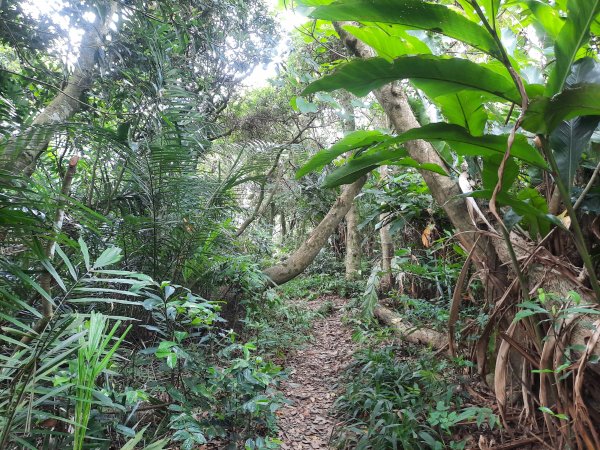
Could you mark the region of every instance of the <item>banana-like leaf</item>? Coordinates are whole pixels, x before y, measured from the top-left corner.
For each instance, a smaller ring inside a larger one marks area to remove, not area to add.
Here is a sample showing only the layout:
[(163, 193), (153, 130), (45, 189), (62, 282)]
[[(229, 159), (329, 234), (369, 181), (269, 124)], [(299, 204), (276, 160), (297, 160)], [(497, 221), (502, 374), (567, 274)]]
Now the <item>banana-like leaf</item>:
[(488, 119), (488, 115), (484, 107), (485, 101), (489, 100), (484, 94), (474, 91), (464, 91), (443, 95), (433, 96), (429, 89), (431, 83), (413, 83), (421, 90), (430, 97), (433, 102), (438, 105), (442, 113), (449, 123), (459, 125), (465, 128), (470, 135), (477, 136), (481, 136), (484, 131), (485, 125)]
[[(379, 166), (391, 160), (399, 154), (396, 149), (386, 149), (361, 155), (360, 157), (351, 159), (349, 162), (335, 170), (325, 178), (324, 187), (333, 187), (351, 183), (362, 176)], [(404, 157), (405, 153), (400, 153), (400, 157)]]
[(374, 131), (358, 130), (347, 135), (328, 149), (319, 152), (315, 155), (303, 166), (297, 171), (296, 176), (298, 179), (310, 172), (320, 169), (331, 162), (339, 156), (351, 150), (367, 147), (393, 139), (394, 137), (378, 131)]
[[(429, 141), (445, 141), (459, 154), (487, 158), (505, 154), (507, 146), (508, 135), (495, 135), (473, 136), (463, 127), (456, 125), (444, 123), (432, 123), (419, 128), (412, 129), (393, 138), (383, 134), (371, 134), (365, 142), (355, 138), (354, 144), (339, 146), (336, 150), (332, 151), (341, 141), (330, 149), (320, 152), (298, 171), (297, 176), (301, 176), (313, 170), (319, 169), (346, 151), (366, 146), (358, 144), (366, 142), (370, 145), (377, 144), (358, 158), (351, 160), (360, 162), (353, 162), (351, 167), (337, 173), (334, 177), (327, 179), (325, 184), (330, 187), (342, 184), (349, 179), (353, 181), (352, 177), (347, 177), (350, 173), (355, 174), (362, 170), (354, 179), (368, 172), (381, 163), (383, 156), (389, 161), (393, 156), (396, 160), (408, 156), (404, 150), (391, 147), (413, 140), (421, 139)], [(546, 163), (538, 151), (528, 143), (525, 137), (517, 134), (511, 149), (512, 156), (539, 167), (546, 168)], [(413, 167), (430, 170), (445, 174), (441, 167), (431, 168), (419, 165)], [(343, 139), (351, 140), (357, 136), (365, 136), (365, 134), (356, 135), (357, 131)], [(370, 157), (376, 153), (379, 157)], [(403, 165), (409, 165), (408, 161)]]
[(554, 8), (547, 3), (537, 0), (529, 0), (524, 2), (524, 3), (534, 15), (537, 21), (535, 24), (539, 24), (543, 29), (547, 35), (554, 39), (556, 39), (564, 25), (564, 21), (561, 17), (558, 10)]
[(600, 0), (568, 0), (567, 5), (567, 20), (556, 39), (555, 46), (555, 53), (556, 61), (550, 74), (545, 95), (551, 96), (561, 91), (569, 75), (572, 63), (576, 60), (579, 49), (588, 42), (590, 35), (590, 27), (596, 17), (600, 12)]
[[(591, 137), (600, 120), (600, 116), (581, 116), (567, 121), (563, 121), (552, 132), (550, 136), (550, 145), (556, 161), (561, 178), (569, 190), (580, 162), (582, 153), (588, 148)], [(592, 58), (584, 58), (577, 61), (572, 67), (571, 72), (567, 78), (565, 85), (569, 89), (581, 83), (600, 83), (600, 65)]]
[[(507, 147), (508, 135), (495, 135), (473, 136), (464, 128), (457, 125), (442, 123), (432, 123), (419, 128), (412, 129), (396, 137), (391, 143), (402, 143), (411, 140), (421, 139), (429, 141), (444, 141), (450, 144), (455, 151), (461, 155), (480, 156), (484, 158), (505, 153)], [(545, 168), (546, 164), (539, 152), (529, 144), (524, 136), (516, 135), (511, 151), (512, 156), (539, 167)]]
[[(500, 52), (496, 43), (487, 30), (454, 10), (439, 4), (425, 2), (421, 0), (379, 0), (375, 2), (371, 0), (345, 0), (316, 8), (310, 15), (311, 18), (335, 21), (379, 22), (399, 24), (413, 29), (424, 30), (442, 34), (461, 41), (495, 57), (500, 57)], [(490, 0), (485, 0), (490, 4)]]
[(345, 184), (349, 184), (378, 167), (384, 165), (393, 165), (406, 166), (424, 170), (429, 170), (444, 175), (448, 175), (441, 167), (436, 164), (429, 163), (425, 164), (420, 164), (412, 158), (406, 156), (406, 152), (391, 148), (367, 153), (352, 159), (346, 164), (340, 167), (327, 176), (324, 183), (324, 187), (334, 187)]
[(420, 80), (428, 80), (434, 82), (439, 96), (442, 92), (448, 94), (465, 90), (483, 91), (517, 104), (520, 104), (520, 94), (513, 83), (509, 78), (476, 63), (461, 58), (447, 58), (428, 55), (398, 57), (392, 64), (383, 58), (374, 58), (351, 61), (341, 66), (330, 75), (324, 77), (312, 83), (303, 91), (302, 95), (307, 95), (321, 91), (331, 92), (343, 88), (360, 97), (390, 82), (403, 79)]
[[(482, 178), (482, 182), (484, 189), (488, 189), (493, 191), (498, 181), (498, 173), (499, 167), (504, 156), (499, 154), (497, 155), (491, 156), (484, 159), (483, 163)], [(519, 168), (513, 158), (508, 158), (504, 167), (502, 183), (502, 188), (500, 192), (506, 193), (513, 184), (517, 177), (519, 172)]]
[(570, 190), (577, 169), (579, 165), (582, 154), (589, 146), (590, 139), (600, 120), (600, 116), (586, 116), (574, 118), (568, 121), (562, 121), (558, 127), (553, 131), (550, 137), (550, 143), (558, 168), (559, 174), (568, 190)]
[(498, 14), (501, 4), (501, 0), (479, 0), (478, 3), (482, 8), (489, 22), (493, 25), (495, 24), (495, 20)]
[(380, 24), (377, 26), (365, 26), (361, 27), (350, 25), (343, 26), (344, 29), (375, 50), (378, 56), (382, 57), (391, 62), (398, 57), (408, 55), (427, 54), (431, 54), (431, 51), (425, 43), (416, 37), (410, 35), (405, 31), (405, 27), (393, 24)]
[(600, 115), (600, 84), (581, 84), (565, 90), (552, 98), (544, 97), (539, 97), (532, 100), (526, 113), (522, 125), (523, 129), (539, 134), (548, 134), (558, 127), (561, 121), (570, 119), (580, 116)]

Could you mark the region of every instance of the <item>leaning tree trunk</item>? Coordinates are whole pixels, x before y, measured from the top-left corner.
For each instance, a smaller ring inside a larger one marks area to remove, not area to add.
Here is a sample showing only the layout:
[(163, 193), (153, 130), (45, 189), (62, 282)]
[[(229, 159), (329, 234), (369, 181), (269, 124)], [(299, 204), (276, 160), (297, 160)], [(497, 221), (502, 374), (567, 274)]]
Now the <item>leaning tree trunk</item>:
[[(291, 255), (284, 262), (263, 270), (273, 285), (280, 285), (294, 278), (300, 274), (309, 266), (351, 208), (354, 199), (361, 190), (366, 180), (366, 176), (343, 188), (342, 192), (323, 219), (312, 232), (306, 241)], [(221, 310), (221, 316), (225, 321), (226, 326), (231, 328), (237, 332), (241, 331), (242, 323), (240, 319), (244, 313), (244, 307), (240, 300), (243, 290), (237, 285), (226, 285), (221, 288), (218, 295), (219, 300), (225, 300)]]
[(117, 10), (117, 3), (111, 0), (107, 5), (103, 23), (98, 13), (96, 22), (90, 25), (82, 39), (78, 61), (64, 88), (58, 94), (33, 121), (31, 125), (18, 136), (9, 141), (0, 159), (3, 167), (13, 175), (30, 177), (35, 169), (37, 161), (41, 155), (47, 148), (52, 138), (56, 127), (65, 124), (75, 113), (79, 111), (84, 103), (81, 99), (83, 93), (91, 87), (94, 80), (96, 61), (96, 54), (103, 44), (104, 38), (108, 33), (112, 18)]
[(335, 202), (323, 219), (312, 232), (307, 240), (291, 255), (286, 260), (281, 263), (266, 269), (264, 271), (274, 285), (282, 284), (292, 279), (300, 274), (309, 266), (351, 208), (354, 199), (362, 188), (366, 180), (366, 175), (349, 185), (344, 187), (342, 193)]

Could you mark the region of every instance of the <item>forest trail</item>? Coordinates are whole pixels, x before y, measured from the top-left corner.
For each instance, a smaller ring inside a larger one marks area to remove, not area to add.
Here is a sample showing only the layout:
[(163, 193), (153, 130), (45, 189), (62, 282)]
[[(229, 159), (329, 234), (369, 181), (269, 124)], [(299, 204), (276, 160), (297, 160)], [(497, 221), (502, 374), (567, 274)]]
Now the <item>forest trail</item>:
[(339, 393), (338, 385), (345, 369), (350, 361), (357, 345), (351, 339), (352, 331), (349, 327), (341, 324), (343, 307), (347, 300), (337, 297), (323, 297), (307, 302), (302, 305), (314, 311), (329, 301), (333, 304), (333, 312), (326, 317), (315, 320), (313, 327), (313, 342), (291, 355), (285, 365), (291, 376), (282, 384), (281, 390), (292, 403), (283, 407), (278, 413), (280, 431), (279, 436), (282, 441), (281, 450), (316, 449), (330, 449), (329, 443), (336, 421), (333, 415), (332, 406)]

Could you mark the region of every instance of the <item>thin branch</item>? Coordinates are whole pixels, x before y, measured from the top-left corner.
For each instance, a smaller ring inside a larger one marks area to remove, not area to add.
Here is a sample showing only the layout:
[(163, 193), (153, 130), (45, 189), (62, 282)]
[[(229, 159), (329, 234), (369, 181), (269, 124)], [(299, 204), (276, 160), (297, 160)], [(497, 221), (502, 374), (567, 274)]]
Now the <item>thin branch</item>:
[(583, 203), (585, 197), (589, 192), (592, 188), (595, 181), (600, 171), (600, 163), (598, 163), (590, 179), (582, 192), (573, 206), (573, 210), (577, 210), (579, 206)]

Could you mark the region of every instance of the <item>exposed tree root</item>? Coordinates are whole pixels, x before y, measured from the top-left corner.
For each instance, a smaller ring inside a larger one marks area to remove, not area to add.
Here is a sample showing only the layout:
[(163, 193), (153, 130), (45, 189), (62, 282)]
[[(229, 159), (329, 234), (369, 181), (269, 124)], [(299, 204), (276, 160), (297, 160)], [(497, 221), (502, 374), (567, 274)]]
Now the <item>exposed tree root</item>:
[(374, 308), (374, 315), (382, 322), (388, 326), (399, 336), (404, 340), (412, 343), (431, 346), (435, 349), (440, 350), (448, 345), (448, 341), (447, 336), (435, 330), (424, 328), (419, 328), (404, 319), (399, 315), (388, 308), (379, 305)]

